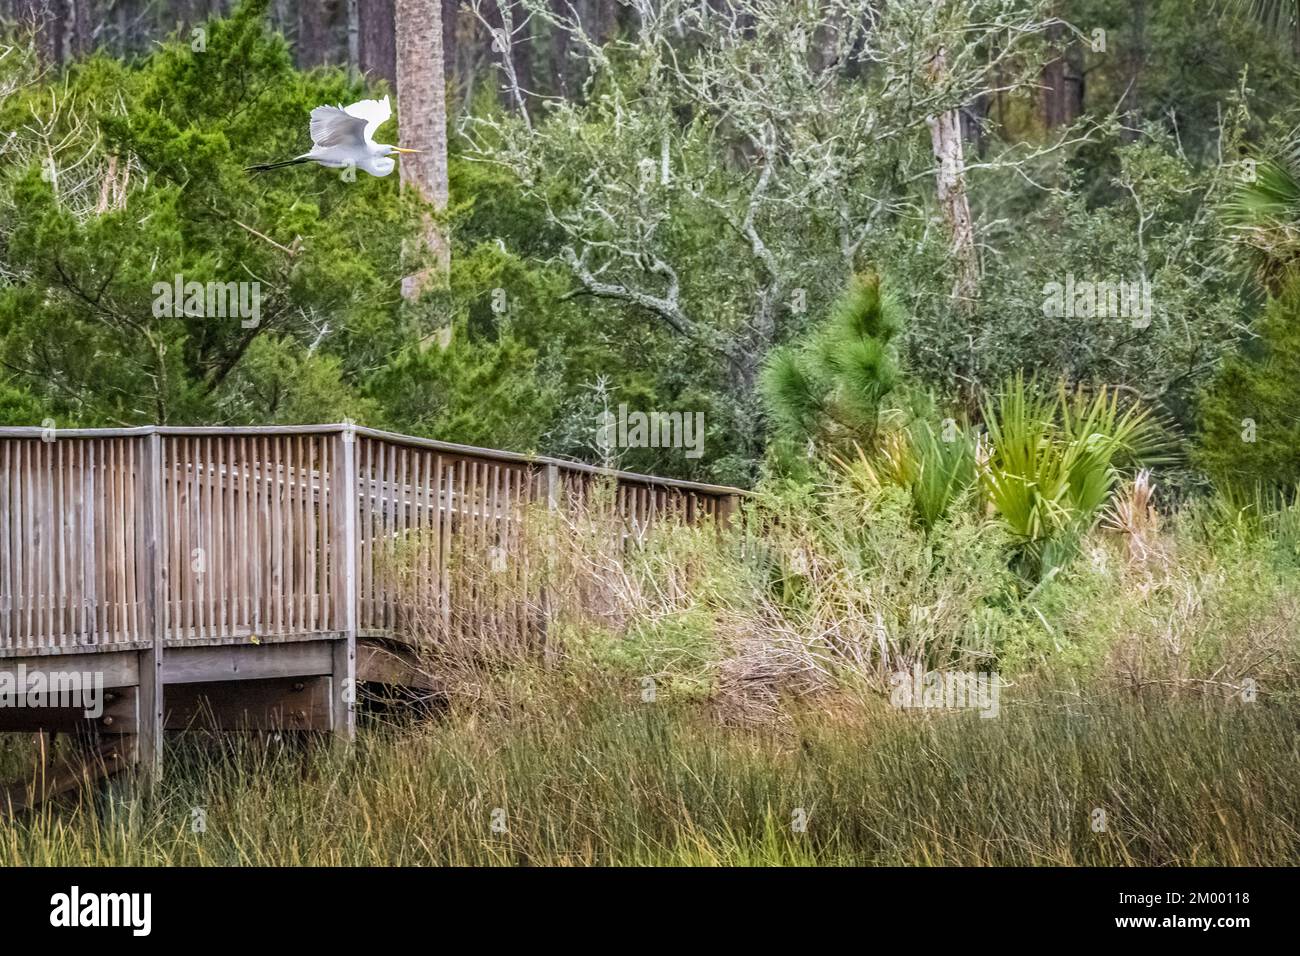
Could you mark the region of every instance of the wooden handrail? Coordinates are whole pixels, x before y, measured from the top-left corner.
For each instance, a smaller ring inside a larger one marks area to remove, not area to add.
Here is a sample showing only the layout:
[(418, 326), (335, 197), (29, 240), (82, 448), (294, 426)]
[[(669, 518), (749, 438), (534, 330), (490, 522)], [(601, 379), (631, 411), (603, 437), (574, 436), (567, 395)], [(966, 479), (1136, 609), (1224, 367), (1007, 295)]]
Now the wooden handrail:
[(695, 491), (706, 494), (748, 496), (751, 492), (737, 487), (670, 478), (608, 468), (578, 461), (447, 442), (346, 423), (256, 426), (182, 426), (154, 425), (108, 428), (60, 428), (48, 429), (37, 426), (0, 426), (0, 438), (41, 438), (53, 431), (56, 436), (71, 438), (128, 437), (153, 435), (202, 437), (340, 434), (349, 430), (356, 435), (379, 439), (406, 446), (423, 448), (494, 461), (539, 466), (553, 465), (573, 472), (611, 478), (626, 482)]
[[(529, 505), (539, 503), (551, 510), (587, 507), (594, 482), (607, 478), (616, 486), (605, 513), (619, 525), (624, 542), (663, 518), (724, 524), (744, 491), (737, 488), (644, 475), (573, 462), (407, 436), (348, 424), (266, 426), (148, 426), (95, 429), (0, 427), (0, 656), (110, 646), (151, 649), (159, 661), (165, 646), (217, 640), (294, 640), (306, 635), (344, 635), (352, 648), (358, 630), (401, 626), (400, 594), (386, 562), (399, 542), (416, 542), (422, 574), (450, 627), (473, 628), (485, 579), (518, 543)], [(487, 610), (521, 628), (533, 626), (524, 607)], [(346, 675), (352, 662), (340, 657), (336, 671)]]

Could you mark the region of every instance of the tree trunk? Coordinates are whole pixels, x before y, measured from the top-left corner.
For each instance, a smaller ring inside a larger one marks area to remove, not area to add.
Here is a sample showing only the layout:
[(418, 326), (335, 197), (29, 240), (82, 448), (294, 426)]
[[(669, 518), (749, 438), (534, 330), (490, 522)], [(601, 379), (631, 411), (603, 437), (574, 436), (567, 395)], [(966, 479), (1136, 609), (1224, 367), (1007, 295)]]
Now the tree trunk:
[[(402, 145), (421, 151), (417, 154), (405, 154), (399, 162), (401, 180), (404, 188), (412, 188), (439, 213), (447, 208), (449, 194), (446, 121), (446, 107), (441, 0), (396, 0), (398, 107)], [(403, 280), (402, 293), (406, 299), (415, 299), (432, 281), (445, 279), (450, 263), (450, 247), (441, 227), (431, 214), (424, 219), (424, 244), (434, 260), (433, 268), (425, 268)]]
[(1141, 96), (1141, 80), (1146, 57), (1146, 0), (1134, 0), (1130, 13), (1131, 37), (1124, 59), (1124, 71), (1126, 83), (1126, 93), (1123, 103), (1124, 127), (1121, 138), (1126, 142), (1137, 141), (1142, 123)]
[(337, 62), (340, 49), (340, 40), (346, 31), (346, 0), (299, 0), (297, 12), (297, 65), (304, 69)]
[(391, 86), (397, 86), (394, 0), (358, 0), (358, 19), (360, 30), (358, 55), (361, 70), (372, 77), (386, 79)]
[[(931, 134), (933, 151), (937, 163), (936, 174), (937, 199), (950, 235), (956, 277), (952, 296), (967, 309), (978, 296), (980, 274), (978, 253), (966, 187), (963, 138), (959, 110), (952, 109), (926, 119)], [(931, 75), (937, 85), (942, 83), (946, 67), (945, 53), (941, 50), (931, 63)]]
[(988, 93), (981, 93), (967, 106), (960, 110), (962, 132), (964, 141), (972, 146), (977, 157), (983, 160), (987, 149), (987, 139), (985, 128), (994, 102)]
[(1042, 117), (1044, 125), (1048, 130), (1072, 123), (1082, 115), (1084, 103), (1084, 68), (1082, 47), (1074, 37), (1066, 38), (1066, 28), (1059, 23), (1049, 28), (1048, 39), (1055, 45), (1066, 39), (1064, 48), (1056, 58), (1044, 66), (1042, 76)]
[(66, 3), (62, 0), (27, 0), (19, 3), (17, 11), (23, 23), (35, 26), (36, 56), (43, 67), (58, 67), (64, 63), (65, 40), (64, 36), (68, 15)]
[(346, 0), (347, 34), (347, 64), (351, 70), (360, 70), (360, 37), (359, 0)]
[(938, 201), (950, 234), (956, 274), (953, 296), (968, 305), (978, 296), (979, 276), (979, 262), (965, 180), (964, 153), (958, 110), (950, 110), (926, 120), (931, 132), (933, 149), (938, 165), (936, 179)]
[(461, 83), (458, 67), (458, 36), (460, 0), (442, 0), (442, 20), (443, 54), (445, 87), (449, 118), (456, 115), (456, 105), (460, 103)]
[[(552, 64), (552, 69), (555, 79), (555, 92), (560, 96), (571, 101), (576, 98), (572, 94), (577, 87), (573, 75), (572, 62), (570, 58), (570, 34), (564, 30), (556, 30), (551, 33), (550, 37)], [(561, 0), (551, 0), (551, 9), (564, 13)]]

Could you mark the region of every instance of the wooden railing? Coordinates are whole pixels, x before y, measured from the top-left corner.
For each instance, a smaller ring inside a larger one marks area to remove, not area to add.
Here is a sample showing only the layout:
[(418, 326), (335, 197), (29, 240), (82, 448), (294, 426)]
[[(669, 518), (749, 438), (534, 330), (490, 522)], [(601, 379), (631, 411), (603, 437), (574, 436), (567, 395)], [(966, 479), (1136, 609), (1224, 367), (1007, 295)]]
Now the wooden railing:
[[(464, 611), (475, 599), (473, 569), (491, 568), (521, 580), (528, 569), (520, 559), (523, 514), (530, 508), (578, 508), (602, 480), (614, 483), (613, 514), (628, 535), (667, 515), (691, 522), (722, 519), (735, 504), (737, 489), (604, 470), (582, 464), (438, 442), (347, 425), (251, 428), (159, 427), (75, 430), (0, 427), (0, 656), (238, 641), (286, 640), (402, 629), (402, 600), (390, 566), (399, 549), (424, 601), (451, 626), (478, 626)], [(526, 610), (497, 605), (487, 611), (507, 628), (524, 629)]]

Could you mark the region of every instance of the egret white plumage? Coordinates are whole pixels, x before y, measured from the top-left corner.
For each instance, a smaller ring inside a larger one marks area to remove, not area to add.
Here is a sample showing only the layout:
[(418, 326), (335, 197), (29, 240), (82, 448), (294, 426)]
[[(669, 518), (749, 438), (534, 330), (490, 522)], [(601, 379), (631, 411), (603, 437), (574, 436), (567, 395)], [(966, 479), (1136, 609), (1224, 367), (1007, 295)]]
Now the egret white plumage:
[(377, 177), (388, 176), (395, 167), (394, 155), (419, 151), (375, 142), (373, 137), (378, 128), (391, 118), (392, 112), (389, 97), (385, 96), (382, 100), (361, 100), (346, 107), (323, 105), (311, 110), (310, 129), (313, 147), (310, 151), (290, 160), (275, 163), (257, 164), (246, 167), (248, 171), (261, 171), (310, 162), (336, 169), (354, 167)]

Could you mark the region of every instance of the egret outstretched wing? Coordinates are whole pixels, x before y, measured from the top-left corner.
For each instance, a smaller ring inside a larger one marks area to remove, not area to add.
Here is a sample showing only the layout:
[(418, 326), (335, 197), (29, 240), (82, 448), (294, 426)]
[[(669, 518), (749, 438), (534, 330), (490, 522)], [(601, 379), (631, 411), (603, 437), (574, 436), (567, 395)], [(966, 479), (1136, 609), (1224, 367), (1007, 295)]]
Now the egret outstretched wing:
[(346, 113), (353, 117), (365, 120), (365, 126), (364, 135), (367, 140), (373, 141), (374, 136), (380, 126), (391, 118), (392, 112), (389, 96), (385, 96), (382, 100), (361, 100), (345, 108)]
[(340, 106), (322, 105), (311, 110), (310, 133), (315, 148), (340, 147), (351, 147), (361, 149), (365, 144), (365, 136), (367, 125), (365, 118), (352, 115)]

